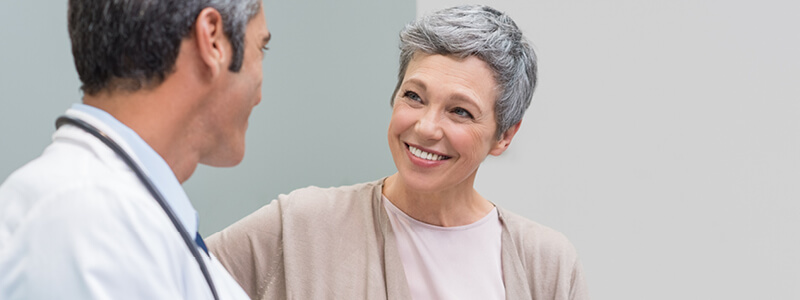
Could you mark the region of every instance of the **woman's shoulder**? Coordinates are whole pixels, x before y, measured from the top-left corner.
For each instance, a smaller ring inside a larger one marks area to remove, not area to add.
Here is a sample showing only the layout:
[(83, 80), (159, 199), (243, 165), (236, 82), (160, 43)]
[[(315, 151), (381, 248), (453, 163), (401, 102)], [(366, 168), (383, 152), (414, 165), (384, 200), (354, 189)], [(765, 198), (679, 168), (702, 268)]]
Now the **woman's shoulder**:
[(380, 188), (383, 179), (374, 181), (349, 185), (334, 187), (326, 187), (310, 186), (297, 189), (287, 194), (282, 194), (277, 198), (282, 201), (297, 202), (316, 202), (328, 200), (338, 200), (342, 201), (351, 200), (355, 198), (360, 198), (374, 194), (375, 190)]
[(564, 234), (554, 229), (504, 209), (498, 208), (500, 214), (504, 225), (518, 250), (523, 253), (551, 257), (556, 256), (566, 258), (570, 260), (577, 259), (576, 251), (574, 246)]
[(283, 194), (279, 195), (276, 201), (284, 214), (294, 214), (315, 216), (319, 214), (330, 213), (334, 213), (338, 211), (357, 210), (370, 211), (374, 201), (373, 200), (380, 195), (383, 179), (375, 181), (335, 187), (324, 187), (313, 186), (297, 189), (287, 194)]
[(517, 251), (504, 252), (504, 258), (522, 265), (525, 275), (520, 277), (527, 279), (527, 283), (536, 298), (559, 299), (588, 299), (582, 267), (575, 248), (565, 235), (553, 229), (511, 212), (498, 209), (506, 231), (503, 242), (504, 247), (509, 246)]

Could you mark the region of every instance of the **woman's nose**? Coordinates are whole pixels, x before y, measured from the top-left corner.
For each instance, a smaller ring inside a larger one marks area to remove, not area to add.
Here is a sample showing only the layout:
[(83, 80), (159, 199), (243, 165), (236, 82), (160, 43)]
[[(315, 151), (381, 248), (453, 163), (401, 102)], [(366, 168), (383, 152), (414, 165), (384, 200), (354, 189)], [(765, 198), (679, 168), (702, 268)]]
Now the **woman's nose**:
[(431, 109), (426, 110), (424, 114), (422, 114), (420, 118), (417, 122), (415, 128), (419, 137), (430, 140), (437, 140), (441, 139), (443, 135), (443, 131), (441, 127), (441, 116), (436, 109)]

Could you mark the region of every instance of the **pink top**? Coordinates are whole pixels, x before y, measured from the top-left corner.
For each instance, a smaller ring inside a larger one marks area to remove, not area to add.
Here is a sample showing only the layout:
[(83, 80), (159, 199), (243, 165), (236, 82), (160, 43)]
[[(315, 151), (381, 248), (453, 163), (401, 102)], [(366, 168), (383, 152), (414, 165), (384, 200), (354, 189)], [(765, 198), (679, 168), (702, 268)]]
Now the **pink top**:
[(498, 217), (497, 209), (493, 208), (485, 217), (469, 225), (453, 227), (442, 227), (424, 223), (410, 217), (395, 206), (384, 195), (383, 202), (395, 235), (399, 253), (413, 299), (505, 299), (505, 293), (501, 262), (501, 237), (502, 227)]

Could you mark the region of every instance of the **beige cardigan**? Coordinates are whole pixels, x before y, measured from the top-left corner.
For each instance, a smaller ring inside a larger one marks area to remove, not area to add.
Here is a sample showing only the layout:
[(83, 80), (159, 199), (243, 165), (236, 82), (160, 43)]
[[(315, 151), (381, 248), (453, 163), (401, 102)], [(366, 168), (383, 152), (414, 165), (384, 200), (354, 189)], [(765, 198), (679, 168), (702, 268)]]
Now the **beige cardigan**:
[[(275, 200), (229, 227), (207, 239), (208, 246), (253, 299), (410, 299), (410, 294), (390, 223), (384, 208), (381, 195), (383, 180), (373, 182), (334, 188), (310, 187), (296, 190)], [(507, 299), (589, 299), (581, 266), (573, 246), (562, 234), (519, 216), (497, 208), (502, 226), (502, 266)]]

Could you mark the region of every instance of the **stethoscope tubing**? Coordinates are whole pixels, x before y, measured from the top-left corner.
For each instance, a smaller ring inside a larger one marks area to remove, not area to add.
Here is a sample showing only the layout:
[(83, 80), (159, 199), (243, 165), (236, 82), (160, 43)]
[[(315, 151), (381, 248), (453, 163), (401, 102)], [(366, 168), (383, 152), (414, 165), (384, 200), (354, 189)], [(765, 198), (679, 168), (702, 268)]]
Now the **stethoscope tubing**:
[(65, 124), (69, 124), (78, 127), (97, 138), (117, 154), (134, 172), (153, 197), (170, 219), (172, 223), (181, 236), (187, 246), (197, 262), (210, 289), (215, 300), (220, 300), (207, 267), (194, 241), (183, 227), (175, 214), (167, 204), (164, 198), (144, 172), (127, 152), (106, 134), (90, 124), (82, 120), (68, 116), (60, 116), (56, 121), (56, 129)]

